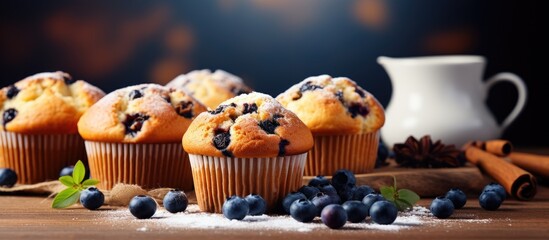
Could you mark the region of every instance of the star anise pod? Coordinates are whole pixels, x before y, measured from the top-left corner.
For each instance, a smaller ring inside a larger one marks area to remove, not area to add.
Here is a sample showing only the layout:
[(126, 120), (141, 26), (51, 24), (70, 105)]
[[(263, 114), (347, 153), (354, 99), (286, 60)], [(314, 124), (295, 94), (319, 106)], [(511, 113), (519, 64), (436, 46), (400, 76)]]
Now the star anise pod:
[(393, 150), (395, 154), (395, 159), (398, 164), (403, 167), (422, 168), (439, 168), (458, 167), (463, 166), (465, 162), (460, 156), (461, 151), (457, 149), (454, 145), (445, 145), (439, 140), (433, 143), (429, 135), (424, 135), (419, 141), (412, 136), (408, 137), (405, 143), (398, 143), (393, 146)]

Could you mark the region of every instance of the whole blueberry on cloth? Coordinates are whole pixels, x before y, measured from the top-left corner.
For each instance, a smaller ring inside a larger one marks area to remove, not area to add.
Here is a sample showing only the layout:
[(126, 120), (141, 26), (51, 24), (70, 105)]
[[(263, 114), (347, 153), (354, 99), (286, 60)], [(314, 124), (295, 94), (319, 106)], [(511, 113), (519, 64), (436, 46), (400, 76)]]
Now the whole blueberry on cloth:
[(151, 218), (155, 213), (157, 208), (157, 204), (154, 199), (153, 200), (150, 196), (142, 195), (138, 195), (134, 197), (130, 201), (129, 205), (129, 209), (133, 216), (134, 216), (139, 219), (144, 219)]
[(186, 195), (183, 191), (176, 189), (172, 189), (164, 196), (163, 201), (163, 205), (166, 210), (172, 213), (182, 212), (185, 211), (188, 205), (188, 199)]
[(240, 197), (233, 195), (226, 200), (222, 207), (222, 211), (224, 216), (228, 219), (233, 220), (233, 219), (240, 220), (244, 219), (246, 215), (248, 215), (249, 211), (249, 207), (248, 202), (244, 199)]
[(0, 168), (0, 187), (6, 187), (10, 188), (14, 186), (18, 179), (17, 175), (15, 171), (9, 168)]

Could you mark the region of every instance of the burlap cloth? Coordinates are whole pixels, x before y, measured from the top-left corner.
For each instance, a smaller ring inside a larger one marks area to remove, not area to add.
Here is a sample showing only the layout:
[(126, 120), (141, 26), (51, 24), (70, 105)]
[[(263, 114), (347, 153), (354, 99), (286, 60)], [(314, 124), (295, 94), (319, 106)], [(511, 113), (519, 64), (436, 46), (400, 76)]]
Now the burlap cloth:
[[(148, 195), (154, 198), (161, 206), (164, 195), (172, 188), (162, 188), (146, 190), (136, 185), (125, 184), (119, 183), (114, 186), (112, 190), (101, 190), (105, 196), (105, 205), (116, 206), (127, 206), (132, 198), (137, 195)], [(44, 195), (48, 194), (48, 198), (52, 198), (59, 192), (65, 189), (66, 187), (58, 181), (51, 181), (34, 184), (26, 185), (17, 185), (11, 188), (0, 187), (0, 195)], [(196, 202), (194, 191), (185, 192), (190, 203), (195, 204)]]

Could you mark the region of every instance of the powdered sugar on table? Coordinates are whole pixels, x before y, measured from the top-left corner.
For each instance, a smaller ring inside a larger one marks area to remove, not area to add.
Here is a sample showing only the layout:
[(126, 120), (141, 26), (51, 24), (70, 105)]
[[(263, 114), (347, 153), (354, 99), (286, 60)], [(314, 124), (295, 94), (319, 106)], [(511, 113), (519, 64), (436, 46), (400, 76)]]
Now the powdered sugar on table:
[[(190, 205), (184, 213), (171, 214), (162, 208), (158, 209), (153, 218), (144, 220), (139, 220), (132, 216), (128, 210), (115, 210), (103, 212), (102, 215), (111, 221), (113, 225), (122, 224), (128, 220), (137, 223), (144, 224), (135, 231), (145, 231), (149, 230), (151, 225), (166, 228), (195, 229), (232, 229), (255, 230), (269, 230), (286, 231), (307, 232), (321, 228), (327, 228), (317, 217), (313, 223), (302, 223), (295, 220), (289, 216), (270, 216), (266, 215), (256, 216), (248, 216), (241, 221), (225, 219), (222, 214), (201, 213), (197, 205)], [(475, 216), (464, 216), (465, 219), (456, 218), (452, 219), (438, 219), (433, 216), (428, 209), (424, 207), (416, 206), (410, 211), (400, 213), (394, 223), (389, 225), (382, 225), (371, 222), (368, 217), (365, 222), (357, 223), (349, 223), (345, 224), (344, 228), (353, 229), (366, 229), (384, 231), (398, 231), (426, 225), (432, 225), (430, 226), (464, 223), (490, 223), (491, 219), (475, 219)]]

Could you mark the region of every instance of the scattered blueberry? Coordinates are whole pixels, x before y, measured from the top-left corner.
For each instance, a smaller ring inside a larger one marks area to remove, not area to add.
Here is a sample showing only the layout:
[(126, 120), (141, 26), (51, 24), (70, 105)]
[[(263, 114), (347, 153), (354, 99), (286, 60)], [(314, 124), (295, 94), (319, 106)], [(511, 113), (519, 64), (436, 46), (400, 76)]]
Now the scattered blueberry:
[(68, 166), (66, 167), (65, 167), (61, 170), (59, 175), (60, 177), (63, 176), (72, 176), (74, 168), (74, 166)]
[(286, 213), (290, 214), (290, 208), (292, 203), (297, 200), (302, 199), (307, 199), (307, 198), (303, 193), (299, 192), (292, 192), (285, 197), (282, 202), (282, 205)]
[(323, 185), (327, 185), (330, 184), (330, 180), (320, 175), (313, 178), (309, 181), (308, 186), (317, 187), (319, 187)]
[(94, 210), (97, 209), (103, 205), (104, 201), (104, 194), (95, 187), (90, 187), (81, 192), (80, 199), (80, 203), (86, 208), (90, 210)]
[(247, 196), (246, 195), (245, 199), (249, 206), (249, 215), (253, 215), (253, 216), (265, 214), (267, 207), (266, 201), (260, 196), (256, 194), (251, 194)]
[(369, 210), (369, 214), (374, 222), (379, 224), (388, 225), (386, 224), (391, 224), (396, 220), (398, 212), (398, 210), (394, 204), (388, 201), (384, 200), (380, 201), (378, 201), (373, 204), (370, 208)]
[(455, 209), (459, 209), (463, 207), (466, 204), (467, 198), (464, 192), (457, 188), (453, 188), (447, 192), (445, 196), (447, 198), (452, 201), (453, 204)]
[(154, 199), (153, 200), (150, 196), (142, 195), (138, 195), (134, 197), (130, 201), (129, 205), (129, 209), (133, 216), (134, 216), (139, 219), (145, 219), (150, 218), (154, 215), (155, 211), (156, 213), (157, 205)]
[(342, 204), (342, 206), (345, 210), (347, 214), (348, 219), (350, 222), (357, 223), (363, 221), (368, 215), (368, 209), (365, 204), (364, 204), (360, 201), (352, 200), (346, 202)]
[(374, 203), (378, 201), (380, 201), (387, 200), (381, 195), (382, 194), (373, 193), (366, 195), (362, 200), (362, 202), (367, 208), (369, 214), (369, 210)]
[(505, 190), (503, 186), (497, 183), (493, 182), (491, 183), (490, 183), (484, 187), (483, 192), (490, 190), (494, 190), (498, 194), (502, 201), (503, 201), (506, 199), (507, 195)]
[(248, 215), (249, 210), (249, 206), (246, 200), (240, 197), (233, 195), (226, 200), (222, 207), (222, 211), (224, 216), (228, 219), (233, 220), (233, 219), (240, 220), (244, 219), (246, 215)]
[(331, 204), (338, 204), (332, 196), (323, 193), (319, 193), (311, 200), (313, 204), (317, 207), (317, 214), (319, 217), (323, 208)]
[(294, 201), (291, 205), (290, 209), (290, 213), (291, 217), (300, 222), (304, 222), (305, 223), (310, 222), (314, 221), (313, 220), (317, 215), (318, 210), (316, 206), (309, 200), (305, 199), (301, 199)]
[(330, 228), (334, 229), (338, 229), (344, 226), (347, 221), (347, 214), (345, 210), (341, 205), (335, 204), (330, 204), (323, 209), (321, 213), (321, 219), (324, 224)]
[(453, 214), (454, 210), (454, 206), (451, 200), (443, 196), (439, 196), (434, 199), (433, 200), (430, 206), (430, 210), (433, 215), (438, 218), (443, 219), (450, 217)]
[(494, 211), (498, 209), (502, 203), (503, 201), (500, 196), (496, 190), (487, 190), (482, 192), (482, 193), (479, 197), (479, 203), (482, 208), (486, 210)]
[(298, 190), (298, 191), (304, 194), (307, 198), (308, 199), (312, 199), (315, 195), (321, 191), (318, 188), (310, 186), (304, 185)]
[(350, 199), (355, 200), (362, 201), (366, 195), (370, 194), (371, 193), (375, 193), (375, 190), (369, 186), (365, 185), (363, 185), (352, 189), (352, 198)]
[(163, 205), (166, 210), (172, 213), (182, 212), (185, 211), (188, 205), (188, 200), (186, 195), (183, 191), (176, 189), (172, 189), (164, 196), (163, 201)]
[(15, 171), (9, 168), (0, 168), (0, 186), (2, 187), (6, 187), (10, 188), (14, 186), (18, 179), (17, 175)]

